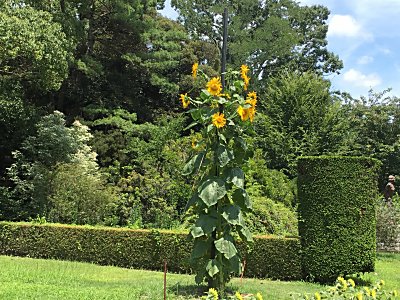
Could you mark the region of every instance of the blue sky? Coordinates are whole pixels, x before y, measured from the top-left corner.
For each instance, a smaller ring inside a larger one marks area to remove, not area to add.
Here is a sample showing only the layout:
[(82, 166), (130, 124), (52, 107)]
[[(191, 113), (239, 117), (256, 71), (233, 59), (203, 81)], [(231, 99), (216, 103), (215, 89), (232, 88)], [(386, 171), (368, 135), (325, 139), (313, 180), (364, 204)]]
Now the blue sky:
[[(328, 22), (329, 26), (328, 35), (328, 49), (338, 55), (345, 63), (340, 75), (333, 75), (329, 76), (332, 82), (332, 89), (350, 92), (353, 97), (358, 97), (362, 95), (367, 95), (370, 88), (377, 92), (392, 87), (391, 95), (400, 96), (400, 53), (398, 49), (400, 45), (400, 0), (299, 0), (301, 5), (321, 4), (327, 7), (331, 13)], [(166, 16), (175, 19), (178, 15), (170, 6), (167, 0), (166, 7), (162, 12)]]

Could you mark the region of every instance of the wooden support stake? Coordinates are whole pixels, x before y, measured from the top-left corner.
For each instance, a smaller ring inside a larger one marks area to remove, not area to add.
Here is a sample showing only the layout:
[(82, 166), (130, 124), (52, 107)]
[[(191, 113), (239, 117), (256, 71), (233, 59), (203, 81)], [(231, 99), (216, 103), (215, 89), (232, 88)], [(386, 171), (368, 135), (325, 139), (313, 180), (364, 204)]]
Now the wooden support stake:
[(168, 261), (164, 260), (164, 300), (168, 299), (165, 297), (167, 296), (166, 293), (166, 282), (167, 266), (167, 262)]

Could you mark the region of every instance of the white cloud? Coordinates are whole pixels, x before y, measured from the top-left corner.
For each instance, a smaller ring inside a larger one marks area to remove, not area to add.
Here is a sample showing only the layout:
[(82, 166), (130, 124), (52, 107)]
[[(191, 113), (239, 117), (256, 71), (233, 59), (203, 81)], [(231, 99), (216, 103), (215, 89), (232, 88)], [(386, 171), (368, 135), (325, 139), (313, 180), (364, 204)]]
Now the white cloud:
[(370, 35), (363, 31), (361, 24), (354, 19), (351, 15), (342, 15), (336, 14), (331, 17), (329, 21), (328, 36), (333, 36), (356, 37), (369, 37)]
[(379, 48), (379, 51), (384, 54), (387, 55), (391, 54), (393, 52), (391, 50), (387, 48), (381, 48), (383, 47)]
[(365, 65), (370, 63), (373, 62), (374, 58), (371, 56), (365, 55), (361, 57), (357, 60), (357, 62), (358, 64)]
[(378, 74), (373, 73), (366, 75), (354, 69), (350, 69), (350, 70), (346, 72), (343, 74), (343, 78), (346, 82), (362, 87), (372, 88), (381, 84), (382, 80), (379, 76)]

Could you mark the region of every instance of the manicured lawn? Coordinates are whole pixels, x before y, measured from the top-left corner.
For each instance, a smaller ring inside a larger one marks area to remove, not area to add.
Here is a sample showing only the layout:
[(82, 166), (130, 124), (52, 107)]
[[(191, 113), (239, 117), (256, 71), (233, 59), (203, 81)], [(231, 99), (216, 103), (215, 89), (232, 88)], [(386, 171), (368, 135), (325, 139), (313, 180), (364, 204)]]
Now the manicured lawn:
[[(1, 256), (0, 257), (0, 299), (108, 299), (150, 299), (158, 300), (163, 299), (163, 273), (149, 271), (100, 266), (82, 263)], [(321, 285), (302, 282), (290, 282), (250, 279), (243, 279), (242, 284), (239, 279), (234, 279), (229, 285), (234, 291), (238, 290), (248, 293), (262, 292), (264, 299), (290, 299), (289, 292), (310, 293), (323, 289)], [(379, 254), (376, 266), (376, 273), (362, 275), (364, 279), (374, 282), (380, 279), (384, 279), (388, 290), (400, 288), (400, 254)], [(199, 299), (199, 288), (194, 285), (194, 277), (189, 275), (167, 274), (167, 299)]]

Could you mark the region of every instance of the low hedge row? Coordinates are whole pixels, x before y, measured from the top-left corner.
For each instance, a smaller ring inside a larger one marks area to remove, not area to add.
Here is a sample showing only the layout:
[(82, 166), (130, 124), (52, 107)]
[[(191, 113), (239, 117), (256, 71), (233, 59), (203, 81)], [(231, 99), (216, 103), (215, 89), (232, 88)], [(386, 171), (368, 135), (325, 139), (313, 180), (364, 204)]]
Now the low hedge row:
[[(106, 228), (66, 225), (0, 222), (0, 254), (4, 255), (25, 256), (36, 258), (42, 258), (89, 262), (104, 265), (112, 265), (121, 267), (154, 270), (161, 270), (165, 259), (167, 262), (168, 270), (174, 272), (191, 272), (189, 260), (192, 245), (187, 239), (187, 234), (169, 231), (134, 230), (115, 228)], [(301, 279), (300, 248), (300, 241), (295, 238), (255, 237), (253, 243), (247, 245), (239, 244), (239, 250), (246, 261), (245, 277), (269, 278), (287, 280)]]

